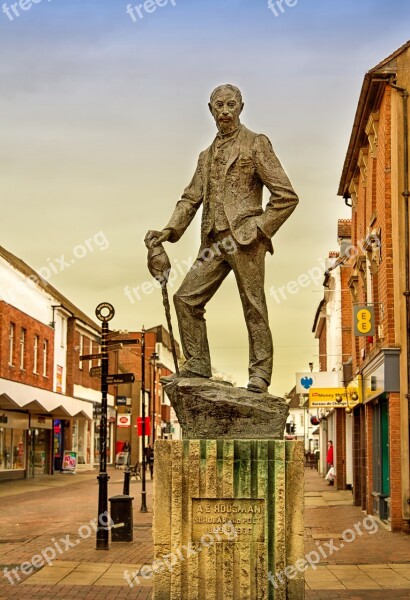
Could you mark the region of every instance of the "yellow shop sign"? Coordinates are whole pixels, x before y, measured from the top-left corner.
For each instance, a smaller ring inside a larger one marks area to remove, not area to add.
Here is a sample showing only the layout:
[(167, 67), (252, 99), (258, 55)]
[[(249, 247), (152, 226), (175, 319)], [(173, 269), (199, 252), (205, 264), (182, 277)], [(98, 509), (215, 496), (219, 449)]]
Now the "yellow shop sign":
[(309, 391), (309, 408), (344, 408), (356, 406), (360, 401), (360, 393), (358, 388), (347, 388), (311, 388)]

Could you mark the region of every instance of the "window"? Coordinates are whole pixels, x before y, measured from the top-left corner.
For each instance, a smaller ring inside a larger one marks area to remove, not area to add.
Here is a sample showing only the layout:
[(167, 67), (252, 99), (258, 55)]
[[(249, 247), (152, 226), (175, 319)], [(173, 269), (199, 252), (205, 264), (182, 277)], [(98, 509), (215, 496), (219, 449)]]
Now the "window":
[(39, 349), (39, 344), (40, 340), (38, 335), (34, 335), (34, 341), (33, 362), (33, 371), (34, 373), (38, 373), (38, 369)]
[(46, 377), (47, 377), (47, 372), (48, 352), (48, 342), (49, 341), (45, 340), (43, 342), (43, 376)]
[(300, 414), (300, 425), (303, 429), (304, 425), (304, 414), (302, 414), (304, 413)]
[(61, 315), (59, 316), (60, 326), (60, 347), (64, 348), (65, 347), (66, 339), (66, 319)]
[[(79, 356), (83, 355), (84, 353), (84, 337), (81, 333), (80, 335), (79, 342)], [(79, 369), (81, 370), (83, 369), (83, 365), (81, 360), (79, 360)]]
[(9, 365), (13, 365), (14, 350), (15, 340), (15, 325), (14, 323), (10, 323), (9, 334)]
[(26, 344), (26, 329), (22, 328), (21, 327), (20, 338), (20, 369), (24, 370), (25, 368), (25, 364)]

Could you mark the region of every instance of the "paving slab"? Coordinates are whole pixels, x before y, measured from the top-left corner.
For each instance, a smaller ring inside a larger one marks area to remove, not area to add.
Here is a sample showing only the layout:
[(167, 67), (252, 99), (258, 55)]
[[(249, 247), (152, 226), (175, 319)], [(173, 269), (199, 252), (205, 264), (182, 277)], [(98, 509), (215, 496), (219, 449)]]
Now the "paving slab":
[(327, 532), (322, 532), (318, 533), (312, 533), (312, 538), (316, 540), (323, 540), (338, 539), (342, 539), (342, 535), (341, 533)]
[(310, 507), (326, 507), (327, 503), (325, 501), (322, 497), (306, 497), (305, 500), (305, 506)]

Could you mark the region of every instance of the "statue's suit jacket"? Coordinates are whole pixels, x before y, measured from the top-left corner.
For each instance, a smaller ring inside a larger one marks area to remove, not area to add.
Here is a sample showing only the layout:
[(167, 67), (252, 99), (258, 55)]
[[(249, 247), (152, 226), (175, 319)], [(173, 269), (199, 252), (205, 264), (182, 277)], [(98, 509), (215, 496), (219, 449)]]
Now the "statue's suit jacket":
[[(240, 245), (248, 245), (258, 238), (258, 229), (263, 233), (269, 244), (269, 251), (273, 252), (271, 238), (291, 214), (298, 203), (298, 198), (293, 189), (287, 176), (273, 150), (270, 141), (266, 136), (254, 133), (241, 124), (238, 135), (232, 146), (225, 170), (223, 206), (230, 226), (230, 230), (236, 242)], [(212, 230), (215, 220), (215, 207), (208, 193), (210, 167), (212, 159), (212, 145), (200, 154), (197, 167), (192, 180), (184, 192), (165, 228), (171, 230), (170, 242), (177, 242), (192, 220), (201, 203), (203, 207), (201, 231), (202, 244), (207, 245), (208, 235)], [(263, 186), (267, 187), (271, 195), (264, 210), (262, 205), (263, 193)]]

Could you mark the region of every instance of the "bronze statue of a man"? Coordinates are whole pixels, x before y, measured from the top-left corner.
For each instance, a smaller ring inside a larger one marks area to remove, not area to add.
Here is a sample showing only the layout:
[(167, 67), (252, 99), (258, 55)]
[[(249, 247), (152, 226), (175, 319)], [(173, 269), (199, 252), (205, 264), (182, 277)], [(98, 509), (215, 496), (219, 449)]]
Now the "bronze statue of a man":
[[(265, 252), (273, 253), (271, 239), (297, 206), (298, 199), (267, 137), (250, 131), (239, 120), (244, 105), (240, 90), (231, 84), (218, 86), (211, 94), (209, 108), (216, 122), (218, 132), (211, 146), (201, 153), (193, 179), (178, 202), (168, 223), (162, 231), (149, 231), (146, 236), (146, 244), (155, 246), (165, 241), (177, 242), (188, 227), (199, 207), (203, 205), (201, 232), (201, 244), (198, 256), (174, 297), (183, 351), (186, 361), (178, 377), (212, 377), (211, 364), (204, 314), (206, 306), (230, 271), (234, 272), (240, 295), (249, 337), (249, 378), (248, 389), (255, 392), (266, 392), (271, 381), (273, 350), (264, 289)], [(266, 207), (262, 207), (263, 186), (268, 188), (271, 195)], [(164, 379), (170, 382), (176, 375)]]

